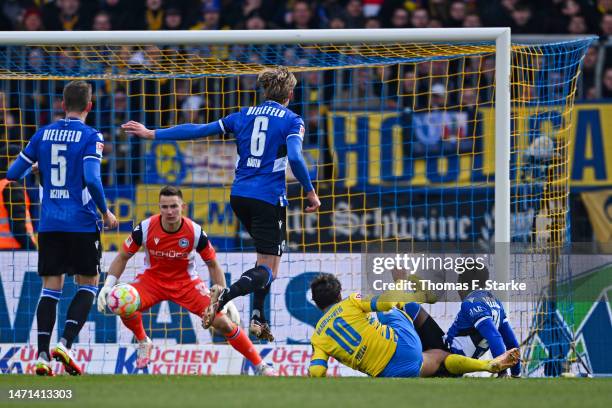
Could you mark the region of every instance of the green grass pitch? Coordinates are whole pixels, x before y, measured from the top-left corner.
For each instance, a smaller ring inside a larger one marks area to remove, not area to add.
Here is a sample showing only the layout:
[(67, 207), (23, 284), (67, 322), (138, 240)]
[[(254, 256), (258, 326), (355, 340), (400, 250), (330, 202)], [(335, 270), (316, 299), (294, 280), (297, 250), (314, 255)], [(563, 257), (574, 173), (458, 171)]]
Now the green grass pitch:
[[(501, 379), (479, 378), (447, 379), (397, 379), (341, 378), (312, 379), (306, 378), (268, 378), (240, 376), (96, 376), (43, 378), (31, 376), (3, 375), (0, 379), (0, 406), (9, 408), (26, 406), (99, 407), (111, 408), (126, 407), (151, 407), (172, 408), (195, 407), (249, 407), (258, 408), (281, 407), (295, 408), (350, 407), (390, 408), (403, 407), (463, 407), (478, 408), (511, 407), (521, 408), (534, 407), (553, 407), (557, 408), (580, 407), (610, 407), (612, 402), (612, 379)], [(73, 389), (73, 399), (68, 401), (17, 401), (8, 399), (8, 389)]]

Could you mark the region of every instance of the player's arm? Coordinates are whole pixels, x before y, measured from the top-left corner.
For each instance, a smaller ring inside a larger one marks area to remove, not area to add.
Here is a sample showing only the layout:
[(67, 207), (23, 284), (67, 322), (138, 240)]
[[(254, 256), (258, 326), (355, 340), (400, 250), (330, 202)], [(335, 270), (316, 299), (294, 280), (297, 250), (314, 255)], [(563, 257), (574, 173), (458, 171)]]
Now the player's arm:
[(12, 163), (7, 172), (6, 177), (8, 180), (15, 181), (19, 180), (28, 174), (31, 168), (38, 160), (38, 145), (40, 138), (37, 132), (31, 139), (26, 147), (19, 155), (16, 160)]
[[(499, 330), (504, 343), (507, 349), (519, 348), (519, 344), (517, 339), (511, 326), (507, 318), (504, 318)], [(519, 361), (516, 365), (510, 368), (511, 374), (514, 377), (520, 377), (521, 373), (521, 366)]]
[(111, 263), (103, 288), (99, 291), (97, 303), (99, 312), (103, 312), (106, 306), (106, 297), (126, 269), (127, 263), (130, 259), (139, 249), (142, 244), (143, 235), (140, 223), (132, 232), (124, 242), (120, 248), (118, 253)]
[(310, 377), (325, 377), (327, 372), (328, 362), (329, 356), (324, 351), (312, 344), (313, 352), (310, 363), (309, 369), (309, 373)]
[(240, 113), (234, 113), (219, 120), (205, 124), (183, 124), (163, 129), (149, 129), (139, 122), (133, 121), (129, 121), (121, 126), (126, 132), (145, 139), (166, 140), (190, 140), (202, 138), (215, 135), (233, 132), (237, 121), (240, 120)]
[(115, 229), (118, 224), (114, 214), (108, 209), (101, 179), (101, 167), (102, 153), (104, 146), (102, 133), (97, 133), (90, 136), (90, 140), (86, 146), (83, 158), (83, 172), (86, 186), (96, 206), (103, 215), (104, 222), (108, 228)]
[(302, 152), (303, 137), (305, 132), (304, 124), (301, 118), (297, 117), (289, 129), (286, 141), (287, 147), (287, 155), (290, 167), (294, 175), (300, 183), (307, 194), (307, 198), (310, 205), (304, 210), (307, 212), (313, 212), (317, 210), (321, 204), (313, 186)]
[(388, 311), (395, 307), (401, 308), (408, 303), (426, 303), (427, 299), (426, 293), (419, 291), (414, 292), (392, 291), (387, 291), (379, 295), (362, 297), (360, 294), (354, 294), (350, 295), (350, 300), (363, 311), (367, 313), (372, 312), (383, 312)]

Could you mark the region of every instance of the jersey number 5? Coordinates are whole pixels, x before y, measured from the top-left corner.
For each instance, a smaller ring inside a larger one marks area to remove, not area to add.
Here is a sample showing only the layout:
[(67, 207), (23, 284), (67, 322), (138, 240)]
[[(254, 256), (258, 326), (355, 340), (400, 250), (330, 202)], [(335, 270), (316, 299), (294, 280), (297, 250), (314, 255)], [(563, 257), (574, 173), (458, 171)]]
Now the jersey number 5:
[(67, 162), (66, 158), (60, 153), (67, 150), (67, 144), (52, 144), (51, 147), (51, 184), (56, 187), (63, 187), (66, 182), (66, 166)]
[(252, 134), (251, 137), (250, 150), (251, 156), (262, 156), (264, 152), (266, 137), (266, 132), (268, 129), (268, 116), (257, 116), (254, 121)]

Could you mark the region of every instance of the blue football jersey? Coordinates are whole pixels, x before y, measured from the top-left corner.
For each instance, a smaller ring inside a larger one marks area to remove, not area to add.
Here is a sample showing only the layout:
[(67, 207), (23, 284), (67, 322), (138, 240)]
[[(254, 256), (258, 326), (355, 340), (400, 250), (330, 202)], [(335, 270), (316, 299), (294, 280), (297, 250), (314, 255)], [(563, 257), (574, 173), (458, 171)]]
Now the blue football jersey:
[(85, 184), (83, 166), (83, 160), (102, 160), (103, 140), (102, 134), (77, 119), (66, 118), (41, 128), (34, 134), (29, 143), (21, 154), (22, 158), (31, 163), (38, 162), (40, 174), (40, 196), (41, 204), (39, 232), (94, 232), (100, 229), (100, 220), (94, 203)]
[(490, 291), (482, 290), (478, 290), (470, 293), (463, 301), (459, 312), (447, 333), (445, 341), (452, 351), (474, 358), (478, 358), (484, 354), (489, 348), (488, 343), (476, 328), (487, 319), (491, 319), (495, 327), (499, 330), (501, 325), (507, 318), (502, 304)]
[(287, 146), (286, 142), (289, 137), (297, 137), (303, 140), (305, 130), (303, 121), (299, 116), (283, 105), (274, 101), (267, 101), (259, 105), (243, 108), (239, 111), (222, 118), (219, 122), (224, 133), (233, 133), (236, 139), (238, 155), (235, 178), (231, 190), (232, 195), (262, 200), (275, 205), (287, 206), (286, 189)]

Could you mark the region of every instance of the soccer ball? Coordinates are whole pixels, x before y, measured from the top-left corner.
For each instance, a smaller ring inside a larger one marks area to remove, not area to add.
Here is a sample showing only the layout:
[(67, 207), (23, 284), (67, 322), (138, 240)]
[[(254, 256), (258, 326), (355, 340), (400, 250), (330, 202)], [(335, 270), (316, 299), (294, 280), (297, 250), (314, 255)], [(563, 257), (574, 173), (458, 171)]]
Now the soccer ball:
[(140, 298), (137, 290), (131, 285), (122, 283), (113, 287), (107, 297), (107, 305), (110, 311), (115, 314), (120, 316), (127, 317), (129, 316), (138, 310), (140, 306)]

